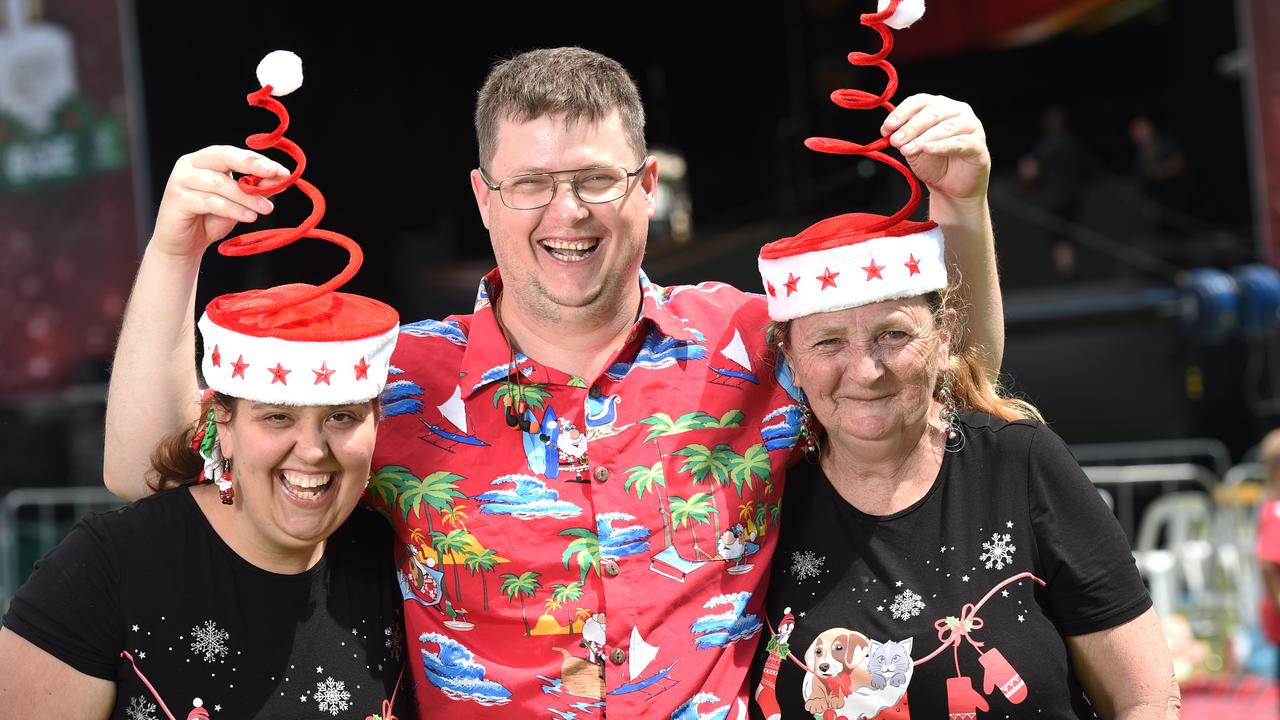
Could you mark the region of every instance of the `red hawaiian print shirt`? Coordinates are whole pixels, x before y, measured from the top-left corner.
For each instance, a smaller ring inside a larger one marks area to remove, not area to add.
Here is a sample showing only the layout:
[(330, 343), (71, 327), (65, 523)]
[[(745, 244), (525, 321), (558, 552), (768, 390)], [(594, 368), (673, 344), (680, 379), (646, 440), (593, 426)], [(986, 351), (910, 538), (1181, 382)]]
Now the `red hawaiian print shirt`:
[(404, 325), (392, 363), (369, 493), (371, 501), (392, 519), (399, 536), (398, 575), (404, 598), (409, 667), (424, 718), (521, 717), (738, 717), (745, 713), (747, 669), (762, 627), (761, 606), (778, 529), (784, 469), (797, 445), (800, 410), (764, 341), (768, 317), (764, 299), (719, 283), (663, 288), (640, 276), (644, 301), (628, 341), (599, 378), (573, 377), (511, 352), (489, 303), (502, 286), (496, 270), (482, 282), (474, 314)]

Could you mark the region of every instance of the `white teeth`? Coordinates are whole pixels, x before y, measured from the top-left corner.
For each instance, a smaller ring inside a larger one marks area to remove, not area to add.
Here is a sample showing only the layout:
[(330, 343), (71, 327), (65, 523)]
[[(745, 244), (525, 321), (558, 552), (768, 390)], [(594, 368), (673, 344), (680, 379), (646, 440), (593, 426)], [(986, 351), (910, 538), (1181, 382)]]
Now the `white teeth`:
[(594, 239), (586, 240), (560, 240), (546, 239), (539, 242), (555, 258), (562, 262), (570, 263), (583, 261), (592, 256), (600, 241)]
[(581, 240), (573, 241), (548, 239), (542, 241), (543, 245), (552, 250), (561, 250), (584, 251), (594, 248), (599, 242), (595, 240)]
[(304, 489), (317, 488), (327, 485), (332, 478), (332, 474), (328, 473), (305, 473), (287, 470), (282, 472), (285, 479), (289, 484), (295, 487)]

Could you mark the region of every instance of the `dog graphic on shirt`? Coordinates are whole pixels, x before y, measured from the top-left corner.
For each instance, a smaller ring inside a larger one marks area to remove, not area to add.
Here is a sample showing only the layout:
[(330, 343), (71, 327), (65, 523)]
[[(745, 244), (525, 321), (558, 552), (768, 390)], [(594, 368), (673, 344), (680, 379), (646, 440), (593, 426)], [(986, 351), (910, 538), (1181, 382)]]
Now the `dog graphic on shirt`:
[(867, 668), (870, 644), (868, 638), (859, 632), (842, 628), (832, 628), (820, 633), (805, 652), (805, 663), (807, 671), (802, 685), (806, 711), (817, 714), (843, 708), (847, 698), (860, 688), (871, 687), (871, 676)]

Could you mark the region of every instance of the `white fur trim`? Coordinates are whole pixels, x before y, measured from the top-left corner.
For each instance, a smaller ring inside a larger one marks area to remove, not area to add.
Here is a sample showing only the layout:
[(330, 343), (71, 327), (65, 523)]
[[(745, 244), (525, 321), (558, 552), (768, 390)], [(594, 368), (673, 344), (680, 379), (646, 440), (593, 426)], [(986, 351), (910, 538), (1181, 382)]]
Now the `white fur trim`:
[[(364, 401), (379, 396), (385, 384), (391, 357), (399, 331), (398, 325), (386, 332), (362, 339), (320, 342), (289, 341), (271, 337), (256, 337), (233, 331), (214, 323), (206, 313), (198, 323), (204, 345), (204, 355), (201, 366), (205, 381), (210, 388), (228, 395), (260, 402), (285, 405), (336, 405)], [(271, 369), (278, 367), (289, 372), (283, 373), (284, 382), (277, 380)], [(364, 377), (359, 377), (357, 365), (368, 365)], [(238, 362), (246, 365), (240, 374), (235, 371)], [(218, 365), (214, 364), (215, 348), (218, 355)]]
[[(897, 237), (880, 237), (853, 244), (777, 258), (759, 260), (759, 269), (764, 282), (770, 316), (776, 322), (816, 313), (851, 308), (891, 299), (910, 297), (945, 288), (947, 284), (947, 272), (944, 257), (944, 242), (941, 230), (935, 227), (923, 232)], [(834, 276), (834, 284), (824, 288), (821, 278), (829, 272)], [(914, 258), (920, 271), (913, 274), (907, 264)], [(873, 260), (881, 277), (869, 277)], [(793, 291), (788, 294), (787, 283), (794, 276)]]
[(256, 76), (261, 86), (272, 85), (272, 95), (278, 97), (285, 96), (301, 87), (303, 81), (302, 64), (300, 57), (291, 51), (277, 50), (269, 53), (261, 60), (256, 69)]
[[(893, 15), (884, 22), (892, 28), (900, 30), (908, 27), (923, 17), (925, 10), (925, 0), (902, 0)], [(879, 0), (878, 7), (878, 12), (883, 12), (888, 6), (891, 0)]]

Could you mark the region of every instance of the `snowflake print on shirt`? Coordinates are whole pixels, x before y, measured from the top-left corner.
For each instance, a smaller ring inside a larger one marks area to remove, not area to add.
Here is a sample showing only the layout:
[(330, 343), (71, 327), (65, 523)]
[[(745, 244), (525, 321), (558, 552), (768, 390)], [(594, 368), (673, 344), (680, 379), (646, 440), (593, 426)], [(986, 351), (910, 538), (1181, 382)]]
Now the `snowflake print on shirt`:
[(127, 720), (157, 720), (155, 713), (157, 709), (156, 705), (139, 696), (132, 698), (126, 711), (126, 716)]
[(398, 662), (401, 656), (401, 649), (403, 645), (403, 637), (400, 625), (399, 624), (384, 629), (384, 634), (386, 638), (384, 645), (388, 648), (391, 660)]
[(1016, 547), (1012, 544), (1012, 539), (1010, 534), (993, 533), (990, 541), (981, 543), (985, 552), (980, 554), (980, 561), (984, 561), (986, 570), (994, 567), (999, 570), (1012, 563), (1012, 554), (1016, 551)]
[(331, 677), (327, 677), (324, 681), (318, 683), (312, 697), (317, 701), (320, 712), (328, 712), (333, 716), (337, 716), (341, 712), (348, 710), (351, 695), (345, 688), (345, 682), (335, 680)]
[(908, 589), (895, 597), (890, 609), (892, 615), (895, 619), (902, 620), (907, 620), (920, 614), (925, 605), (921, 596)]
[(218, 628), (213, 620), (206, 620), (204, 624), (193, 627), (191, 633), (194, 639), (191, 643), (191, 652), (197, 655), (202, 655), (205, 662), (213, 662), (215, 658), (225, 657), (228, 652), (227, 642), (229, 638), (228, 632)]
[(792, 563), (789, 571), (796, 579), (801, 581), (818, 576), (822, 572), (826, 557), (816, 555), (813, 551), (806, 550), (802, 551), (793, 551), (792, 556)]

